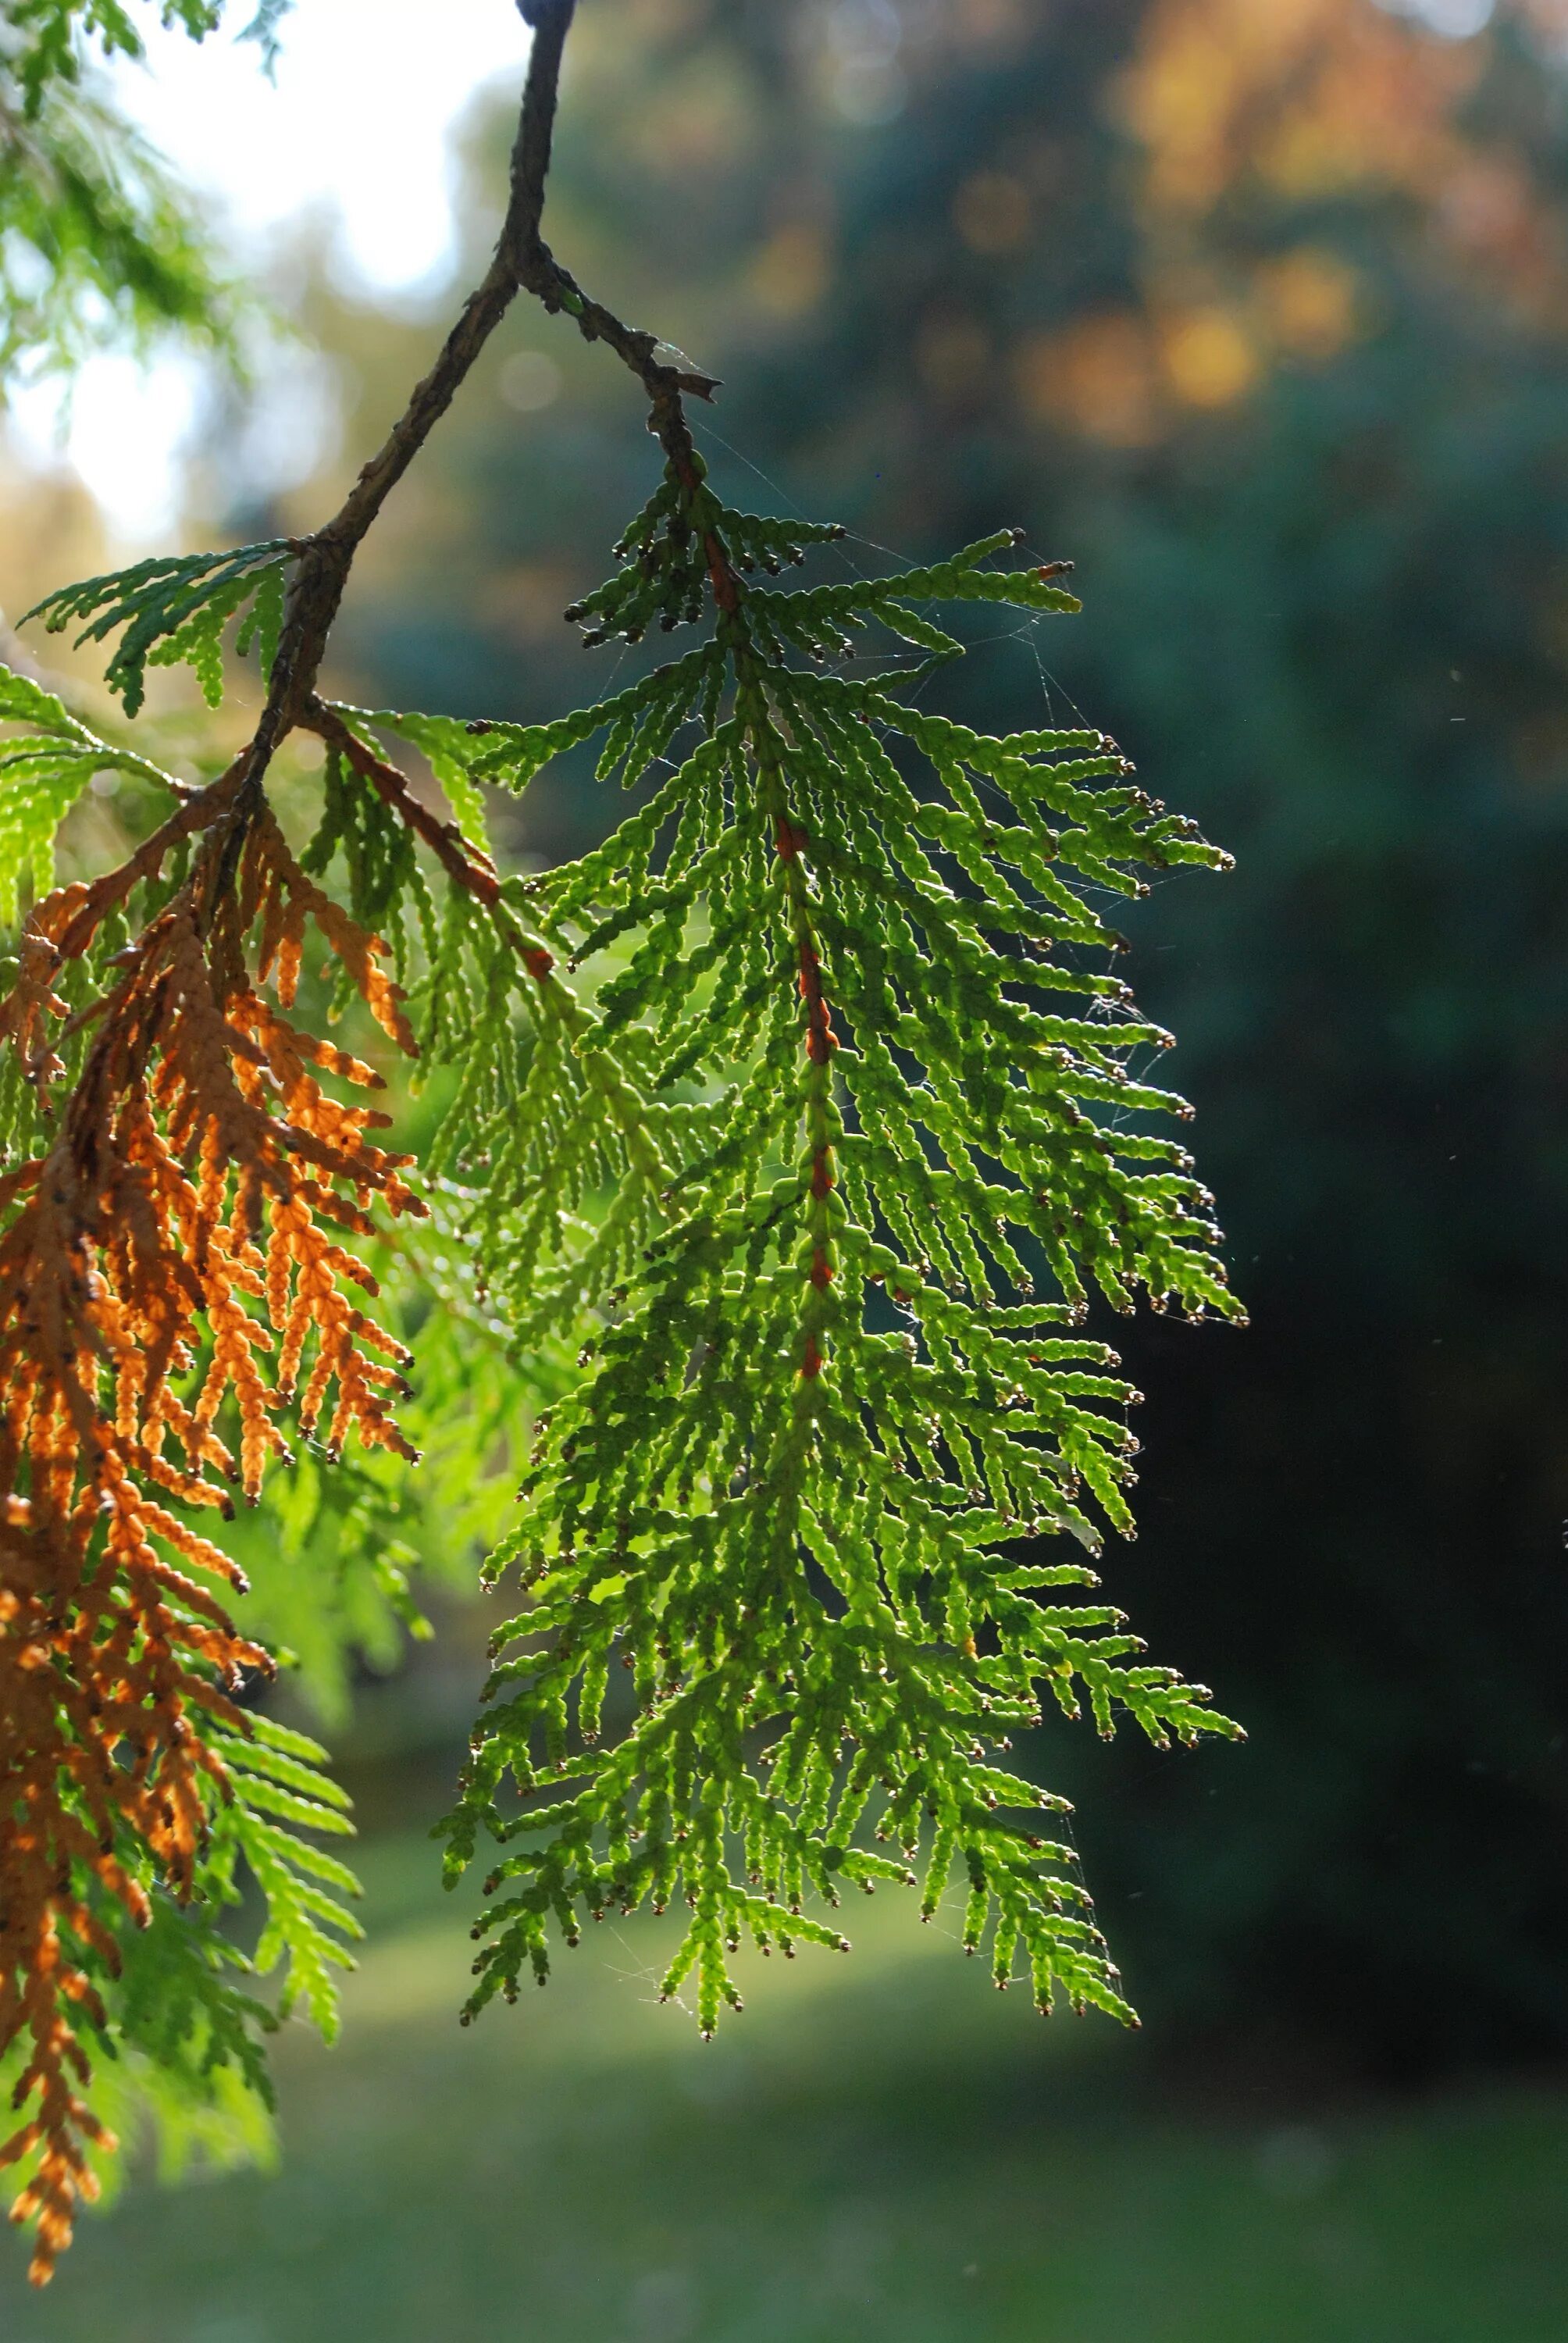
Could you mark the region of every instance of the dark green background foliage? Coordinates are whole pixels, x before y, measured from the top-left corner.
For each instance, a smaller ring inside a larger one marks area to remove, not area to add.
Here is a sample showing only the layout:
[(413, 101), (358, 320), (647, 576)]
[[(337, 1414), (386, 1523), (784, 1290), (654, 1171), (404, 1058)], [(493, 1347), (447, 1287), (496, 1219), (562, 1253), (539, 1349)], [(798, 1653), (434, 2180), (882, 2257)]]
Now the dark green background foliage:
[[(1204, 1175), (1217, 1191), (1252, 1331), (1151, 1326), (1130, 1353), (1149, 1394), (1141, 1543), (1116, 1559), (1116, 1587), (1158, 1649), (1203, 1674), (1250, 1728), (1249, 1747), (1159, 1760), (1127, 1738), (1108, 1753), (1060, 1734), (1037, 1762), (1092, 1803), (1087, 1864), (1135, 1997), (1165, 2042), (1220, 2029), (1319, 2039), (1359, 2069), (1407, 2076), (1568, 2045), (1565, 1981), (1563, 1415), (1568, 758), (1559, 611), (1568, 556), (1568, 351), (1561, 331), (1444, 257), (1409, 193), (1360, 187), (1298, 202), (1241, 180), (1205, 227), (1204, 266), (1223, 279), (1307, 241), (1353, 264), (1366, 290), (1363, 328), (1332, 360), (1272, 368), (1246, 398), (1121, 448), (1018, 417), (1008, 366), (1021, 337), (1153, 300), (1135, 156), (1107, 97), (1153, 14), (1132, 0), (1030, 11), (1022, 46), (947, 52), (883, 127), (829, 128), (802, 85), (783, 11), (726, 5), (686, 12), (687, 30), (582, 83), (562, 136), (557, 235), (590, 253), (608, 296), (729, 377), (717, 426), (799, 506), (917, 558), (1014, 519), (1046, 554), (1075, 557), (1087, 615), (1049, 630), (1046, 680), (1028, 638), (1000, 641), (971, 666), (955, 712), (1027, 726), (1083, 708), (1135, 755), (1143, 779), (1238, 855), (1223, 887), (1162, 886), (1133, 921), (1140, 997), (1177, 1031)], [(349, 615), (352, 657), (382, 701), (532, 719), (582, 696), (582, 654), (529, 614), (570, 599), (650, 477), (628, 388), (534, 318), (517, 336), (565, 369), (567, 396), (525, 417), (477, 397), (432, 455), (443, 516)], [(1467, 117), (1473, 135), (1528, 161), (1551, 223), (1568, 156), (1546, 73), (1505, 23)], [(830, 220), (836, 266), (822, 301), (780, 327), (726, 297), (743, 258), (779, 217)], [(953, 227), (954, 196), (977, 171), (1036, 164), (1034, 233), (1001, 256), (974, 252)], [(682, 77), (745, 93), (747, 136), (716, 161), (658, 139), (659, 107)], [(587, 771), (533, 801), (525, 843), (554, 856), (599, 835), (607, 812)], [(911, 361), (957, 318), (983, 356), (957, 386), (940, 365)], [(715, 474), (738, 494), (761, 492), (712, 440)]]

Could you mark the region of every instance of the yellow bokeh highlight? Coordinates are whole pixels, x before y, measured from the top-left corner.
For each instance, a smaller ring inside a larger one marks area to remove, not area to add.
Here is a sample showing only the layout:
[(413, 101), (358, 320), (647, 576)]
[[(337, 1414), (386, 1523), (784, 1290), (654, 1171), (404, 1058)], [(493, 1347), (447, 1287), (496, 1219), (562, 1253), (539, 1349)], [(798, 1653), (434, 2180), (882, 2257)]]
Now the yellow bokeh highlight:
[(772, 316), (787, 320), (803, 316), (816, 307), (827, 292), (832, 274), (828, 239), (819, 227), (796, 221), (780, 226), (761, 246), (752, 261), (748, 277), (749, 288), (758, 306)]
[(1332, 359), (1354, 338), (1359, 327), (1360, 281), (1357, 273), (1331, 251), (1304, 246), (1261, 268), (1258, 277), (1259, 307), (1275, 344), (1294, 357), (1321, 362)]
[(1119, 111), (1147, 153), (1149, 195), (1157, 215), (1202, 216), (1249, 174), (1297, 197), (1379, 183), (1430, 194), (1454, 156), (1453, 109), (1480, 70), (1479, 44), (1436, 40), (1406, 18), (1368, 0), (1153, 0), (1134, 62), (1119, 85)]
[(1060, 333), (1039, 333), (1026, 338), (1014, 356), (1014, 385), (1021, 405), (1037, 421), (1068, 427), (1109, 447), (1129, 447), (1148, 445), (1160, 434), (1159, 401), (1147, 328), (1141, 319), (1130, 311), (1111, 311), (1079, 321)]
[(1189, 407), (1214, 411), (1236, 403), (1252, 388), (1261, 370), (1261, 357), (1255, 342), (1235, 314), (1219, 305), (1211, 305), (1165, 319), (1161, 331), (1161, 358), (1166, 378), (1177, 397)]

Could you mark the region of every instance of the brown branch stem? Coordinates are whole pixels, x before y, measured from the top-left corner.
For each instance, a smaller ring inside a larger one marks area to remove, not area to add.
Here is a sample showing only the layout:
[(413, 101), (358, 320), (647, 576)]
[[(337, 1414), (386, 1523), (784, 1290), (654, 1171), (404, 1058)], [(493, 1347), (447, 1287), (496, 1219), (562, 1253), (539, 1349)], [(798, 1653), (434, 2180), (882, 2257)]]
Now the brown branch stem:
[[(682, 401), (689, 395), (709, 398), (718, 386), (714, 377), (659, 362), (658, 337), (629, 326), (584, 291), (540, 238), (564, 46), (577, 0), (517, 0), (534, 35), (511, 161), (508, 206), (489, 267), (380, 449), (364, 465), (340, 508), (323, 527), (302, 540), (262, 715), (246, 753), (233, 828), (217, 871), (217, 892), (230, 878), (270, 759), (286, 734), (302, 722), (319, 731), (314, 714), (320, 666), (357, 551), (391, 491), (422, 447), (520, 289), (530, 292), (549, 312), (571, 315), (585, 339), (604, 342), (638, 378), (649, 401), (649, 425), (689, 490), (698, 487), (694, 448)], [(733, 612), (739, 586), (723, 547), (714, 539), (706, 548), (719, 607)], [(454, 868), (442, 846), (421, 830), (449, 870)], [(397, 809), (417, 829), (420, 821), (399, 799)], [(390, 804), (388, 782), (366, 772)]]
[(306, 540), (291, 585), (279, 647), (269, 675), (266, 702), (247, 754), (243, 796), (252, 803), (272, 756), (315, 693), (320, 664), (356, 553), (391, 491), (424, 445), (523, 284), (518, 256), (536, 250), (551, 148), (562, 55), (576, 0), (547, 0), (522, 10), (535, 30), (511, 165), (509, 199), (494, 256), (483, 281), (469, 297), (429, 371), (417, 385), (382, 447), (363, 467), (338, 512)]
[(244, 769), (242, 756), (216, 780), (193, 794), (120, 865), (91, 884), (83, 900), (53, 946), (61, 960), (76, 957), (87, 949), (106, 914), (126, 900), (138, 882), (155, 876), (169, 851), (183, 840), (216, 825), (232, 807)]

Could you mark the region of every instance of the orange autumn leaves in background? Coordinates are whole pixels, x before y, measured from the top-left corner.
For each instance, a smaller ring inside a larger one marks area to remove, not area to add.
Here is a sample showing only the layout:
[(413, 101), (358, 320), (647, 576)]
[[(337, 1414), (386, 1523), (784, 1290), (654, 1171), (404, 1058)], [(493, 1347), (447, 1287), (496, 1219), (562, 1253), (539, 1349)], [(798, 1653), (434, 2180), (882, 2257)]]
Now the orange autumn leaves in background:
[[(1324, 365), (1379, 325), (1377, 291), (1340, 243), (1333, 208), (1342, 199), (1401, 201), (1439, 268), (1484, 271), (1487, 287), (1527, 324), (1555, 334), (1567, 330), (1568, 248), (1557, 196), (1516, 146), (1467, 109), (1503, 47), (1514, 39), (1559, 55), (1568, 42), (1568, 0), (1502, 0), (1476, 37), (1447, 38), (1408, 0), (1149, 0), (1127, 64), (1101, 85), (1100, 110), (1121, 140), (1141, 234), (1133, 287), (1065, 319), (1028, 326), (1004, 339), (980, 302), (947, 290), (922, 320), (913, 354), (920, 382), (939, 405), (960, 408), (1001, 397), (1015, 418), (1121, 448), (1153, 446), (1195, 417), (1231, 413), (1278, 368)], [(1060, 131), (1010, 145), (951, 192), (950, 226), (967, 252), (1005, 272), (1039, 256), (1057, 225), (1070, 144)], [(910, 75), (940, 84), (955, 66), (992, 61), (1027, 71), (1041, 64), (1051, 36), (1029, 0), (945, 0), (924, 46), (905, 45)], [(834, 274), (833, 228), (816, 185), (755, 254), (742, 291), (766, 317), (794, 321), (822, 302)]]
[[(1249, 190), (1249, 213), (1380, 195), (1408, 198), (1437, 257), (1462, 269), (1475, 266), (1529, 324), (1568, 331), (1563, 220), (1515, 147), (1494, 146), (1462, 113), (1489, 65), (1488, 41), (1441, 39), (1403, 12), (1362, 0), (1159, 0), (1147, 17), (1136, 58), (1111, 92), (1113, 115), (1138, 143), (1143, 299), (1026, 339), (1016, 357), (1014, 376), (1025, 408), (1116, 447), (1156, 442), (1183, 413), (1229, 410), (1279, 365), (1324, 364), (1375, 323), (1375, 297), (1352, 264), (1321, 234), (1263, 256), (1228, 248), (1222, 214)], [(1518, 0), (1507, 12), (1524, 36), (1560, 45), (1568, 35), (1564, 0)]]
[[(48, 895), (27, 920), (19, 980), (0, 1011), (0, 1030), (45, 1095), (62, 1071), (48, 1037), (66, 1012), (50, 977), (88, 948), (106, 916), (178, 839), (206, 830), (192, 876), (123, 954), (116, 988), (85, 1012), (98, 1031), (48, 1153), (0, 1180), (0, 1201), (21, 1205), (0, 1243), (0, 1759), (9, 1795), (0, 1817), (0, 2051), (24, 2039), (27, 2058), (13, 2095), (22, 2117), (0, 2160), (38, 2159), (14, 2213), (39, 2222), (34, 2277), (45, 2278), (69, 2235), (76, 2199), (95, 2192), (87, 2150), (106, 2137), (80, 2095), (89, 2075), (78, 2020), (103, 2018), (80, 1952), (116, 1966), (116, 1922), (146, 1923), (149, 1877), (181, 1900), (192, 1893), (209, 1813), (228, 1794), (224, 1768), (204, 1739), (209, 1722), (246, 1730), (232, 1694), (269, 1659), (229, 1618), (225, 1593), (244, 1589), (233, 1562), (169, 1505), (232, 1512), (235, 1492), (256, 1501), (267, 1455), (286, 1452), (277, 1413), (293, 1403), (301, 1431), (408, 1452), (387, 1411), (406, 1357), (353, 1297), (376, 1282), (334, 1232), (370, 1235), (373, 1202), (395, 1214), (424, 1210), (368, 1131), (387, 1118), (329, 1095), (317, 1071), (364, 1090), (380, 1077), (288, 1021), (308, 922), (317, 930), (386, 1032), (411, 1052), (413, 1040), (375, 941), (303, 874), (266, 808), (247, 811), (232, 774), (190, 800), (121, 870)], [(238, 1422), (233, 1444), (216, 1428), (224, 1413)]]

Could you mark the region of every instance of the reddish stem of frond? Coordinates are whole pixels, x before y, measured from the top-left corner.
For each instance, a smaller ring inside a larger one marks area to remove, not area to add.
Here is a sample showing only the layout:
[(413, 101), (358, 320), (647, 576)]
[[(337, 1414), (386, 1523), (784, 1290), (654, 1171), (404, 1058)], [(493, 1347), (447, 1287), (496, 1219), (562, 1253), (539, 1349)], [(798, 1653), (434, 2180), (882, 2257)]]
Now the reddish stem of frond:
[[(679, 482), (693, 498), (702, 487), (682, 399), (683, 390), (691, 389), (705, 397), (716, 387), (704, 378), (680, 379), (648, 363), (638, 367), (651, 399), (649, 427), (658, 439)], [(807, 1010), (807, 1056), (813, 1066), (825, 1070), (839, 1044), (824, 988), (820, 960), (803, 919), (798, 947), (799, 990)], [(835, 1276), (820, 1207), (836, 1185), (831, 1144), (823, 1137), (813, 1146), (809, 1188), (816, 1226), (808, 1282), (819, 1293), (828, 1291)], [(718, 532), (707, 530), (701, 539), (716, 606), (723, 618), (740, 622), (745, 590)], [(774, 849), (798, 887), (796, 870), (809, 834), (783, 812), (774, 821)], [(814, 1328), (807, 1329), (799, 1370), (803, 1381), (819, 1375), (826, 1361)], [(627, 362), (638, 367), (637, 348), (617, 345)]]
[(450, 878), (475, 900), (490, 908), (500, 899), (500, 881), (489, 856), (466, 838), (457, 821), (445, 822), (416, 795), (401, 770), (379, 758), (327, 703), (313, 698), (301, 719), (306, 727), (342, 752), (357, 773), (371, 786), (389, 809), (430, 849)]
[(217, 779), (186, 800), (124, 863), (86, 887), (54, 946), (61, 959), (75, 958), (87, 950), (105, 917), (127, 899), (137, 884), (156, 875), (173, 847), (216, 823), (232, 808), (246, 767), (243, 755)]
[[(328, 704), (317, 700), (309, 704), (301, 721), (325, 740), (339, 749), (357, 773), (375, 789), (386, 805), (432, 850), (453, 881), (487, 908), (494, 909), (502, 900), (501, 883), (490, 858), (465, 836), (457, 821), (444, 822), (419, 799), (400, 769), (377, 756)], [(555, 956), (542, 944), (529, 943), (519, 946), (519, 959), (534, 980), (542, 983), (555, 969)]]
[[(827, 1068), (838, 1045), (823, 986), (819, 958), (809, 938), (803, 937), (799, 947), (799, 989), (807, 1008), (807, 1054), (813, 1066)], [(813, 1147), (809, 1191), (815, 1205), (819, 1208), (836, 1185), (832, 1147), (824, 1138)], [(832, 1282), (835, 1272), (819, 1212), (809, 1278), (813, 1289), (824, 1293)], [(820, 1373), (824, 1361), (814, 1330), (807, 1332), (800, 1373), (809, 1381)], [(799, 851), (799, 836), (786, 823), (779, 827), (789, 832), (792, 853)]]
[(703, 543), (716, 602), (720, 608), (731, 616), (738, 610), (739, 596), (739, 583), (720, 540), (712, 532), (705, 533)]
[(808, 1009), (807, 1052), (814, 1065), (827, 1065), (839, 1041), (832, 1027), (830, 1008), (824, 993), (819, 959), (809, 941), (802, 941), (799, 950), (799, 989)]

